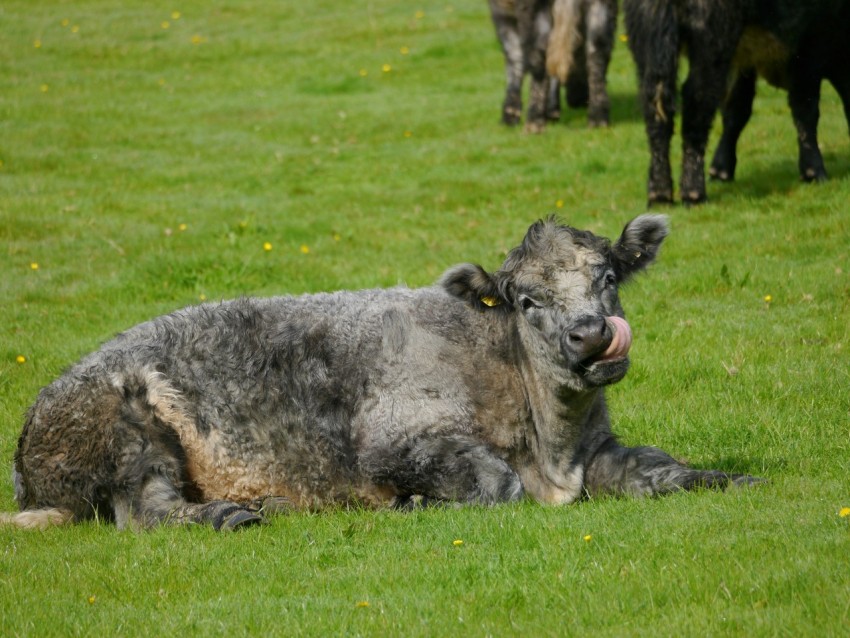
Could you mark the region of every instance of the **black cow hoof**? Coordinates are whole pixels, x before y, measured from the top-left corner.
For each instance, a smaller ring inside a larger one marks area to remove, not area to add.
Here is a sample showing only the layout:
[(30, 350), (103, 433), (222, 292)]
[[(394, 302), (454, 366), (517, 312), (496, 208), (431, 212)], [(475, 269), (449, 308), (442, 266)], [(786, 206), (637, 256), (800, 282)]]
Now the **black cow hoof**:
[(510, 107), (506, 107), (503, 111), (502, 116), (502, 123), (508, 126), (515, 126), (519, 124), (521, 120), (521, 110)]
[(721, 167), (712, 166), (709, 170), (709, 175), (711, 180), (715, 181), (726, 182), (730, 182), (734, 181), (734, 171), (730, 171)]
[(687, 206), (699, 205), (707, 201), (706, 193), (695, 190), (690, 190), (682, 193), (682, 203)]
[(801, 173), (801, 178), (804, 182), (811, 183), (821, 183), (828, 180), (828, 175), (824, 169), (809, 168)]
[(647, 204), (649, 208), (658, 205), (666, 206), (674, 204), (672, 192), (662, 192), (664, 193), (649, 191), (648, 198)]
[(260, 515), (244, 509), (239, 509), (234, 512), (223, 519), (217, 531), (229, 531), (264, 523), (265, 519)]

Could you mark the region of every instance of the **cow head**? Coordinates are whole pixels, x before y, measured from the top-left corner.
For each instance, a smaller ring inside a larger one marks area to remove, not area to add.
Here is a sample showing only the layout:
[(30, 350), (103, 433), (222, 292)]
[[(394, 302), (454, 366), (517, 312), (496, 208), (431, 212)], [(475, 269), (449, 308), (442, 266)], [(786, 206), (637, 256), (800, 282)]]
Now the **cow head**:
[(653, 261), (668, 230), (666, 216), (647, 214), (636, 218), (626, 225), (619, 239), (613, 243), (590, 233), (559, 224), (553, 219), (537, 222), (530, 227), (521, 245), (511, 251), (500, 270), (491, 274), (474, 264), (462, 264), (448, 271), (441, 281), (446, 290), (482, 311), (509, 313), (515, 315), (522, 345), (535, 364), (544, 366), (563, 385), (577, 391), (616, 382), (625, 375), (629, 364), (628, 356), (631, 334), (618, 298), (618, 287)]

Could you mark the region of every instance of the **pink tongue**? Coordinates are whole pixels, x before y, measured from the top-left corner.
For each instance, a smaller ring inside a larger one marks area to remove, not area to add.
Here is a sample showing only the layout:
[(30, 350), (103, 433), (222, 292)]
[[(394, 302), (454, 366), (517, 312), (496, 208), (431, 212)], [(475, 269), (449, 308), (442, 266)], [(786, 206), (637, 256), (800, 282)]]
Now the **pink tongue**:
[(632, 333), (629, 325), (624, 319), (614, 316), (606, 317), (607, 323), (614, 333), (614, 336), (611, 343), (608, 347), (602, 354), (598, 360), (606, 361), (622, 359), (626, 357), (630, 348), (632, 341)]

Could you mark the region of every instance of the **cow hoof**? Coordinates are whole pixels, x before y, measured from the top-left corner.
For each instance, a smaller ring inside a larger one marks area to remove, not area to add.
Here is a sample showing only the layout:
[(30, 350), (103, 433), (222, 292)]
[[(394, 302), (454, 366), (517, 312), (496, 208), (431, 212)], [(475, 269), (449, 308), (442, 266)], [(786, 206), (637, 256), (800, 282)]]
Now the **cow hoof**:
[(672, 192), (666, 192), (662, 193), (650, 191), (648, 195), (648, 207), (651, 207), (655, 205), (672, 205), (674, 202)]
[(609, 121), (607, 118), (601, 119), (595, 119), (591, 118), (588, 123), (589, 128), (609, 128)]
[(711, 167), (709, 170), (709, 175), (712, 180), (723, 182), (730, 182), (734, 181), (734, 175), (727, 170), (721, 168)]
[(521, 110), (510, 107), (506, 107), (503, 111), (502, 116), (502, 124), (509, 126), (515, 126), (519, 124), (521, 120)]
[(819, 183), (827, 181), (828, 177), (825, 170), (821, 170), (812, 168), (807, 168), (801, 175), (802, 180), (808, 183)]
[(691, 190), (682, 193), (682, 203), (687, 206), (698, 205), (703, 203), (707, 201), (706, 195), (696, 190)]
[(529, 134), (540, 134), (544, 132), (545, 128), (545, 121), (534, 121), (532, 122), (528, 122), (525, 127), (525, 132)]
[(218, 527), (218, 531), (230, 531), (263, 523), (265, 520), (262, 516), (244, 509), (239, 509), (223, 519), (220, 526)]

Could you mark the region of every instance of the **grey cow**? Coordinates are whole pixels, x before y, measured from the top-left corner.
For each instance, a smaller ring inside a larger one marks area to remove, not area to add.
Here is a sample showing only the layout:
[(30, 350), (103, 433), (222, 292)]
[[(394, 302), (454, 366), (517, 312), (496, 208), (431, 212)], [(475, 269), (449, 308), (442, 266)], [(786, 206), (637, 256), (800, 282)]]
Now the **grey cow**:
[(238, 300), (187, 308), (133, 327), (86, 357), (41, 392), (28, 413), (15, 457), (16, 496), (22, 513), (1, 515), (3, 522), (31, 528), (99, 516), (113, 519), (119, 527), (144, 527), (162, 523), (207, 523), (224, 530), (260, 521), (265, 509), (314, 508), (333, 503), (406, 506), (414, 499), (490, 504), (530, 496), (543, 503), (567, 504), (587, 493), (654, 494), (689, 488), (753, 482), (751, 477), (687, 468), (654, 447), (621, 447), (610, 430), (603, 389), (626, 375), (631, 334), (618, 299), (618, 286), (653, 261), (668, 230), (664, 216), (642, 215), (629, 223), (616, 243), (549, 220), (535, 223), (496, 273), (470, 263), (452, 267), (437, 286)]

